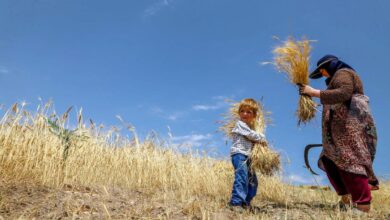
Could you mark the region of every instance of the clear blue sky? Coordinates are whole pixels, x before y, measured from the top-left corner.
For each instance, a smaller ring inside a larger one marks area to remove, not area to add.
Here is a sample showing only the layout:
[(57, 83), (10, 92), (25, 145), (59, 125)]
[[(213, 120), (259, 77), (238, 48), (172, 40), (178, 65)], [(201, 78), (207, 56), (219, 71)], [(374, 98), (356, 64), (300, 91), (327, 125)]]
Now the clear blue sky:
[[(167, 138), (169, 125), (176, 144), (189, 143), (200, 149), (214, 149), (213, 155), (227, 158), (230, 147), (216, 131), (218, 126), (217, 122), (228, 107), (222, 100), (226, 98), (237, 100), (248, 97), (262, 98), (266, 109), (272, 112), (273, 125), (267, 128), (266, 134), (271, 143), (291, 162), (285, 165), (285, 177), (298, 184), (312, 182), (312, 178), (303, 167), (303, 149), (306, 144), (321, 142), (320, 120), (319, 116), (309, 125), (298, 128), (295, 113), (297, 102), (297, 89), (288, 83), (284, 75), (277, 73), (272, 66), (261, 66), (259, 62), (272, 60), (272, 48), (278, 43), (271, 36), (278, 36), (282, 39), (292, 36), (319, 40), (313, 46), (311, 68), (322, 55), (330, 53), (336, 55), (355, 68), (362, 78), (366, 93), (371, 99), (372, 110), (378, 126), (379, 141), (375, 167), (378, 175), (389, 177), (390, 164), (387, 156), (390, 152), (390, 138), (388, 134), (390, 100), (387, 96), (390, 78), (389, 66), (390, 30), (389, 1), (344, 0), (314, 1), (307, 0), (241, 1), (222, 0), (204, 1), (174, 0), (117, 1), (43, 0), (0, 0), (0, 103), (8, 106), (17, 101), (26, 101), (32, 109), (36, 107), (39, 96), (44, 100), (52, 99), (58, 112), (63, 112), (70, 106), (83, 107), (85, 117), (106, 125), (121, 125), (115, 116), (120, 115), (124, 120), (133, 124), (143, 138), (152, 129)], [(325, 89), (324, 82), (320, 79), (311, 82), (314, 87)], [(318, 170), (315, 162), (319, 152), (314, 150), (311, 155), (312, 165)], [(327, 183), (322, 172), (320, 182)]]

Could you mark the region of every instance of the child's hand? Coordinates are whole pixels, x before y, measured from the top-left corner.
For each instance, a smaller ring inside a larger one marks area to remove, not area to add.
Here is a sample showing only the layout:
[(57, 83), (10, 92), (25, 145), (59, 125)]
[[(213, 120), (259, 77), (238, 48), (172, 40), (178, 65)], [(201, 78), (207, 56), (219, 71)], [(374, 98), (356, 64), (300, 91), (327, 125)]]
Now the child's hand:
[(262, 140), (258, 141), (250, 141), (254, 144), (267, 144), (267, 141), (265, 140)]

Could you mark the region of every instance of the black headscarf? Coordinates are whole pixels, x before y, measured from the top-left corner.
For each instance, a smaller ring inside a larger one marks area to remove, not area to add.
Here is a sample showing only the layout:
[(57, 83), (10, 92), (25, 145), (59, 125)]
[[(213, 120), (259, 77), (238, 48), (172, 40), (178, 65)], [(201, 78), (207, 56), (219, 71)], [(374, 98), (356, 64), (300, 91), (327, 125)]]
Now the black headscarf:
[(351, 66), (342, 61), (338, 59), (335, 59), (325, 64), (323, 67), (328, 73), (331, 76), (325, 80), (326, 84), (327, 85), (328, 85), (335, 74), (339, 69), (346, 68), (354, 70)]

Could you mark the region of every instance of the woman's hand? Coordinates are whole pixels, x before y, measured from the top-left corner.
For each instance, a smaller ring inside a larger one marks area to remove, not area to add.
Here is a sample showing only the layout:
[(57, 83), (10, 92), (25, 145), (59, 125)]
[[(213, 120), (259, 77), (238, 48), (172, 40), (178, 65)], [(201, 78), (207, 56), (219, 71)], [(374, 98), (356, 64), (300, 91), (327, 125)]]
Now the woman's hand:
[(299, 88), (300, 95), (308, 95), (312, 97), (318, 97), (319, 99), (320, 95), (320, 90), (315, 89), (311, 87), (308, 85), (300, 85)]

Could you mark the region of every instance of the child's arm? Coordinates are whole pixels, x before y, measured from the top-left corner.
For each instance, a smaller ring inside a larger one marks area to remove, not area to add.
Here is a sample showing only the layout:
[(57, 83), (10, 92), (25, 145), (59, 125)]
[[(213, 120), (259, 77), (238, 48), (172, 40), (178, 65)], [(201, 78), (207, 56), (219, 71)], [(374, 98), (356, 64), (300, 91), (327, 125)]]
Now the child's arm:
[(242, 135), (249, 139), (250, 141), (257, 142), (261, 142), (266, 141), (265, 135), (261, 133), (258, 133), (251, 129), (249, 127), (245, 122), (241, 121), (237, 121), (236, 126), (233, 128), (232, 133), (234, 133)]

